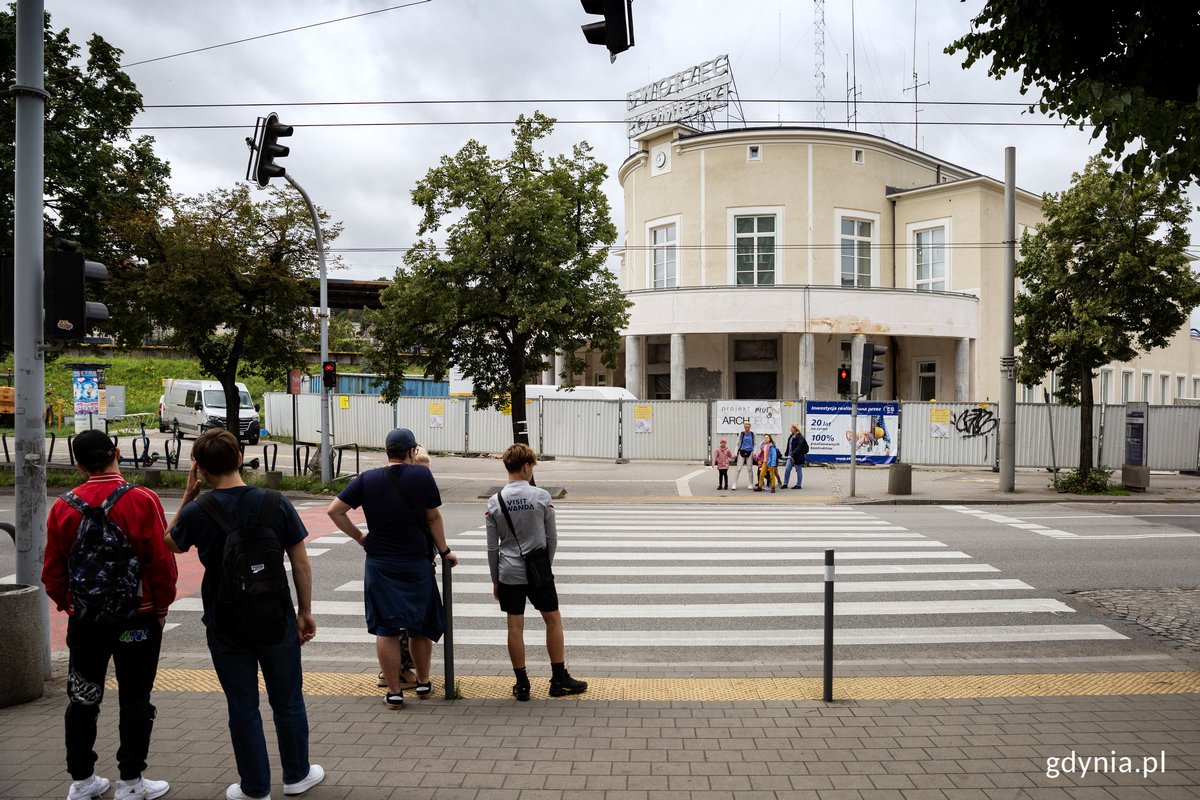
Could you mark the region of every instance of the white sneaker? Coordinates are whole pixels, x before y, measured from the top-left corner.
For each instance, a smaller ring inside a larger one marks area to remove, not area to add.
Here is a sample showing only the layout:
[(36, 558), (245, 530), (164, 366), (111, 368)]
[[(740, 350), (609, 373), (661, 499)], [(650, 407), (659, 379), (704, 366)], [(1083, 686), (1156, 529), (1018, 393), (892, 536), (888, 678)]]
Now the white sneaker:
[(322, 782), (325, 776), (325, 772), (321, 766), (311, 763), (309, 772), (307, 776), (296, 783), (284, 783), (284, 795), (298, 795), (303, 793)]
[(67, 800), (89, 800), (102, 795), (109, 789), (111, 782), (107, 779), (94, 774), (85, 780), (72, 782), (68, 792)]
[(270, 800), (270, 794), (257, 798), (246, 794), (241, 790), (240, 783), (233, 783), (228, 788), (225, 795), (227, 800)]
[(121, 779), (117, 783), (114, 800), (153, 800), (166, 794), (170, 787), (168, 781), (156, 781), (140, 777), (136, 780), (127, 782)]

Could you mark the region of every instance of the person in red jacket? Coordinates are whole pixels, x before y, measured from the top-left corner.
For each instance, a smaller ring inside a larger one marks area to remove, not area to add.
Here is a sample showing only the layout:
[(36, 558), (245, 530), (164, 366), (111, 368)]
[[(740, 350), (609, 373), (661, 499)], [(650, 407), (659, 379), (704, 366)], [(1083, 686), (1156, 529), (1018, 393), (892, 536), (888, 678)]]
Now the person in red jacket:
[[(47, 541), (42, 580), (57, 609), (68, 613), (67, 645), (69, 650), (68, 705), (65, 717), (67, 767), (73, 781), (67, 800), (83, 800), (101, 795), (110, 787), (110, 781), (95, 774), (97, 724), (110, 658), (115, 664), (119, 687), (120, 745), (117, 756), (120, 773), (115, 798), (159, 798), (169, 790), (168, 782), (143, 778), (155, 712), (150, 698), (157, 671), (163, 630), (169, 607), (176, 597), (177, 566), (164, 541), (166, 518), (157, 494), (141, 486), (122, 491), (108, 515), (128, 539), (140, 566), (140, 599), (132, 616), (118, 620), (96, 619), (80, 614), (71, 592), (70, 556), (83, 515), (62, 496), (52, 505), (47, 522)], [(126, 484), (118, 469), (119, 450), (104, 432), (91, 429), (74, 438), (72, 448), (78, 468), (89, 476), (87, 481), (73, 490), (73, 495), (91, 508), (100, 508), (111, 493)]]

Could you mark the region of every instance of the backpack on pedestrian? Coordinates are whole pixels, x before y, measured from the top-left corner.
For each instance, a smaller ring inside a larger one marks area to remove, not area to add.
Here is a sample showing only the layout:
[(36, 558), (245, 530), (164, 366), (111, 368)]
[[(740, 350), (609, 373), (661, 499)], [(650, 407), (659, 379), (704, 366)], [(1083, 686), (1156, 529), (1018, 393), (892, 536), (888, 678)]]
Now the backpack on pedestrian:
[(284, 553), (273, 524), (281, 498), (277, 491), (265, 490), (261, 506), (254, 515), (240, 523), (234, 520), (212, 493), (202, 495), (197, 501), (210, 518), (217, 523), (226, 534), (216, 586), (214, 625), (219, 633), (234, 643), (244, 646), (267, 646), (278, 644), (284, 638), (291, 598), (284, 562)]
[(100, 506), (89, 506), (71, 490), (59, 498), (83, 515), (68, 557), (69, 586), (72, 600), (72, 612), (76, 618), (100, 622), (116, 622), (135, 616), (142, 598), (141, 563), (127, 535), (110, 517), (111, 510), (124, 494), (133, 488), (133, 484), (125, 482), (114, 489)]

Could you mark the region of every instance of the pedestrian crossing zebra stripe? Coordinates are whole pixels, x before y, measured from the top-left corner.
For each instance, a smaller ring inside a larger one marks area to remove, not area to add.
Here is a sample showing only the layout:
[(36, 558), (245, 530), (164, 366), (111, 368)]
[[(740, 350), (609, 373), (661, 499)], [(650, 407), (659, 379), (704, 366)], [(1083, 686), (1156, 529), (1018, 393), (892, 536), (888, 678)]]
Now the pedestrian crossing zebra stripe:
[[(838, 647), (855, 646), (1006, 643), (1124, 640), (1128, 638), (1100, 624), (1061, 624), (1057, 625), (1035, 625), (878, 628), (839, 628), (835, 636)], [(823, 631), (819, 629), (748, 630), (664, 630), (642, 631), (568, 629), (566, 635), (568, 647), (574, 652), (586, 648), (771, 648), (820, 646), (823, 642)], [(455, 646), (476, 645), (503, 647), (508, 642), (502, 613), (495, 607), (495, 629), (454, 629)], [(373, 644), (376, 638), (363, 629), (321, 626), (316, 642)], [(527, 634), (540, 629), (540, 620), (534, 615), (528, 615), (526, 621)]]
[[(733, 583), (591, 583), (556, 582), (558, 596), (717, 595), (775, 595), (818, 594), (824, 592), (823, 581), (789, 582), (764, 582), (756, 576), (756, 580)], [(1022, 581), (1013, 579), (963, 579), (959, 580), (864, 581), (842, 580), (836, 584), (836, 594), (982, 591), (1033, 591), (1034, 587)], [(483, 595), (490, 598), (493, 590), (490, 582), (455, 582), (454, 597)], [(334, 590), (341, 592), (363, 592), (363, 581), (352, 581)]]
[[(755, 572), (766, 554), (693, 552), (689, 553), (639, 552), (631, 555), (641, 562), (669, 561), (674, 563), (687, 562), (719, 562), (742, 561), (753, 562)], [(871, 551), (867, 552), (843, 551), (837, 553), (836, 560), (899, 559), (970, 559), (968, 554), (958, 551), (914, 551)], [(844, 543), (812, 544), (815, 549), (811, 552), (770, 552), (769, 557), (772, 562), (789, 561), (823, 560), (824, 554), (819, 548), (823, 546), (833, 547), (844, 546)], [(558, 550), (555, 555), (555, 572), (560, 561), (608, 561), (621, 554), (613, 552), (572, 552), (568, 550)], [(745, 573), (751, 567), (742, 567), (741, 572)], [(922, 546), (926, 543), (912, 543)], [(872, 542), (873, 547), (880, 544)]]
[[(789, 617), (821, 617), (824, 613), (824, 602), (784, 603), (741, 603), (733, 606), (728, 603), (660, 603), (645, 602), (630, 604), (571, 604), (567, 611), (572, 620), (720, 620), (735, 615), (741, 619)], [(834, 614), (838, 617), (866, 616), (983, 614), (988, 613), (1074, 613), (1074, 609), (1059, 601), (1045, 598), (1007, 599), (861, 602), (843, 601), (835, 604)], [(364, 616), (364, 606), (361, 601), (318, 601), (312, 601), (312, 613), (318, 616)], [(496, 603), (456, 603), (452, 606), (455, 620), (495, 617), (499, 612)], [(201, 598), (190, 597), (178, 600), (174, 606), (180, 611), (202, 611)]]
[[(727, 540), (698, 543), (686, 539), (666, 540), (659, 539), (605, 540), (579, 539), (560, 536), (557, 540), (558, 553), (565, 547), (574, 548), (586, 547), (619, 550), (625, 553), (639, 548), (672, 549), (694, 549), (698, 547), (715, 550), (770, 549), (816, 547), (946, 547), (942, 542), (932, 542), (915, 534), (913, 538), (902, 540), (851, 539), (825, 540), (769, 540), (749, 539)], [(472, 540), (459, 540), (452, 543), (461, 552), (470, 552), (486, 548), (486, 541), (477, 538)], [(631, 556), (640, 554), (630, 552)]]

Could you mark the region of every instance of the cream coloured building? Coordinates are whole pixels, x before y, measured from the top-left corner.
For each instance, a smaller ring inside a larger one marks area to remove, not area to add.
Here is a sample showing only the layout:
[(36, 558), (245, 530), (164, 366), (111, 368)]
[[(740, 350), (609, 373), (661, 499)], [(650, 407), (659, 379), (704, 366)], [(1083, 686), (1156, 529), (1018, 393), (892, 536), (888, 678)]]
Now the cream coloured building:
[[(624, 340), (624, 385), (641, 399), (835, 398), (837, 370), (844, 363), (857, 378), (857, 356), (863, 339), (887, 347), (883, 386), (873, 399), (998, 400), (1001, 380), (1004, 183), (877, 136), (825, 128), (753, 128), (701, 133), (679, 123), (645, 132), (617, 172), (626, 200), (621, 284), (633, 304)], [(1156, 403), (1200, 395), (1199, 347), (1184, 329), (1171, 346), (1128, 365), (1111, 365), (1097, 379), (1097, 401), (1149, 400)], [(1018, 189), (1016, 203), (1017, 231), (1041, 222), (1040, 197)], [(583, 381), (621, 383), (619, 376), (596, 373)], [(1041, 393), (1026, 388), (1017, 398), (1041, 400)]]

